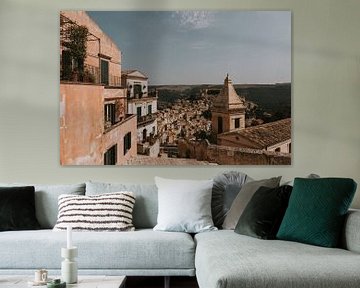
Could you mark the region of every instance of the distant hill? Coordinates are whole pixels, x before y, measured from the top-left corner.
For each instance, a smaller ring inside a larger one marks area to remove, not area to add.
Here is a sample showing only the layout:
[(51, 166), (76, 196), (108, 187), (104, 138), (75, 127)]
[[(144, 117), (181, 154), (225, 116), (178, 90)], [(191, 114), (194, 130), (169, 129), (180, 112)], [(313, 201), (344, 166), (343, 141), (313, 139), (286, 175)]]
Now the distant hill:
[(291, 83), (280, 83), (282, 84), (266, 85), (234, 85), (235, 88), (238, 94), (245, 97), (246, 100), (256, 103), (260, 109), (259, 108), (258, 114), (265, 112), (271, 114), (271, 121), (275, 121), (280, 119), (287, 118), (291, 117)]
[[(260, 118), (267, 122), (274, 121), (285, 118), (291, 117), (291, 83), (280, 83), (278, 84), (235, 84), (234, 86), (239, 96), (244, 96), (246, 100), (254, 103), (257, 105), (257, 109), (253, 111), (255, 118)], [(214, 89), (214, 91), (221, 89), (222, 85), (205, 84), (201, 85), (166, 85), (150, 86), (149, 89), (157, 89), (159, 94), (158, 103), (160, 109), (166, 107), (170, 106), (178, 99), (195, 99), (199, 97), (201, 89)]]

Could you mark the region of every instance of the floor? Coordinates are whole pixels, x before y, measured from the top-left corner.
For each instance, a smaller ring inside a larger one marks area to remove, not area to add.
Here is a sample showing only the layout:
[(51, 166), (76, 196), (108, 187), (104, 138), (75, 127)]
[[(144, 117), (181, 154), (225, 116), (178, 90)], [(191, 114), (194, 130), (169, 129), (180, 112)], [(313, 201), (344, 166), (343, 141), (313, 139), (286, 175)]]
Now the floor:
[[(134, 277), (128, 276), (126, 282), (126, 288), (133, 288), (137, 287), (146, 288), (163, 288), (164, 286), (164, 277)], [(171, 277), (170, 283), (170, 287), (173, 288), (198, 288), (197, 282), (195, 277)]]

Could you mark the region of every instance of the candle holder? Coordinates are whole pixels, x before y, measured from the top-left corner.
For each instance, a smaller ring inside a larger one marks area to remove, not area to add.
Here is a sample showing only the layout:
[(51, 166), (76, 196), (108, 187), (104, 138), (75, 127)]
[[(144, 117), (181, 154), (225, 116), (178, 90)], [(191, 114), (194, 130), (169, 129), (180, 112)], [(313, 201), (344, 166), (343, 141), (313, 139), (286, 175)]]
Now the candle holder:
[(68, 284), (78, 283), (77, 282), (78, 274), (77, 263), (75, 260), (75, 256), (76, 258), (78, 254), (78, 250), (77, 247), (73, 247), (69, 248), (61, 248), (61, 255), (64, 259), (61, 264), (61, 279), (67, 283)]

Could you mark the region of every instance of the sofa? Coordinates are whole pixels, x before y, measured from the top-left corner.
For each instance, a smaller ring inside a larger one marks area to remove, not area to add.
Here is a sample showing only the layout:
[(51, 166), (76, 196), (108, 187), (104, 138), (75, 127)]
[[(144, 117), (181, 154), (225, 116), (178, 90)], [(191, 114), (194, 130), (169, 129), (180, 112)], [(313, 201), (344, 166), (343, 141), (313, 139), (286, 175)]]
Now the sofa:
[[(36, 215), (41, 226), (40, 230), (8, 231), (0, 232), (0, 275), (19, 274), (29, 274), (40, 268), (46, 268), (50, 275), (59, 275), (61, 262), (60, 249), (66, 246), (66, 232), (57, 232), (52, 230), (57, 218), (57, 199), (60, 194), (91, 195), (107, 192), (126, 191), (134, 192), (136, 199), (133, 215), (133, 223), (137, 230), (126, 232), (73, 232), (73, 242), (78, 248), (77, 260), (80, 274), (124, 275), (133, 276), (166, 276), (165, 286), (169, 286), (169, 276), (196, 276), (200, 288), (269, 287), (360, 287), (360, 210), (349, 210), (344, 224), (342, 246), (338, 248), (326, 248), (294, 242), (277, 240), (263, 240), (237, 234), (230, 230), (220, 230), (195, 234), (176, 232), (155, 231), (151, 229), (157, 224), (158, 198), (156, 185), (88, 182), (84, 184), (68, 185), (35, 185), (35, 197)], [(0, 186), (14, 186), (14, 184), (0, 184)]]

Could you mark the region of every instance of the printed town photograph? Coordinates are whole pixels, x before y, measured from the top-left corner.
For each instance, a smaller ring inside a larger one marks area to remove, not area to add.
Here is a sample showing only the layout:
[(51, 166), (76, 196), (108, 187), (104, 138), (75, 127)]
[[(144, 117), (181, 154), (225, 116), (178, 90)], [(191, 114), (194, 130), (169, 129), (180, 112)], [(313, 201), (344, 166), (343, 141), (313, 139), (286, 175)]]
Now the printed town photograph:
[(291, 165), (292, 142), (291, 113), (291, 11), (72, 11), (60, 11), (60, 165), (171, 165)]

